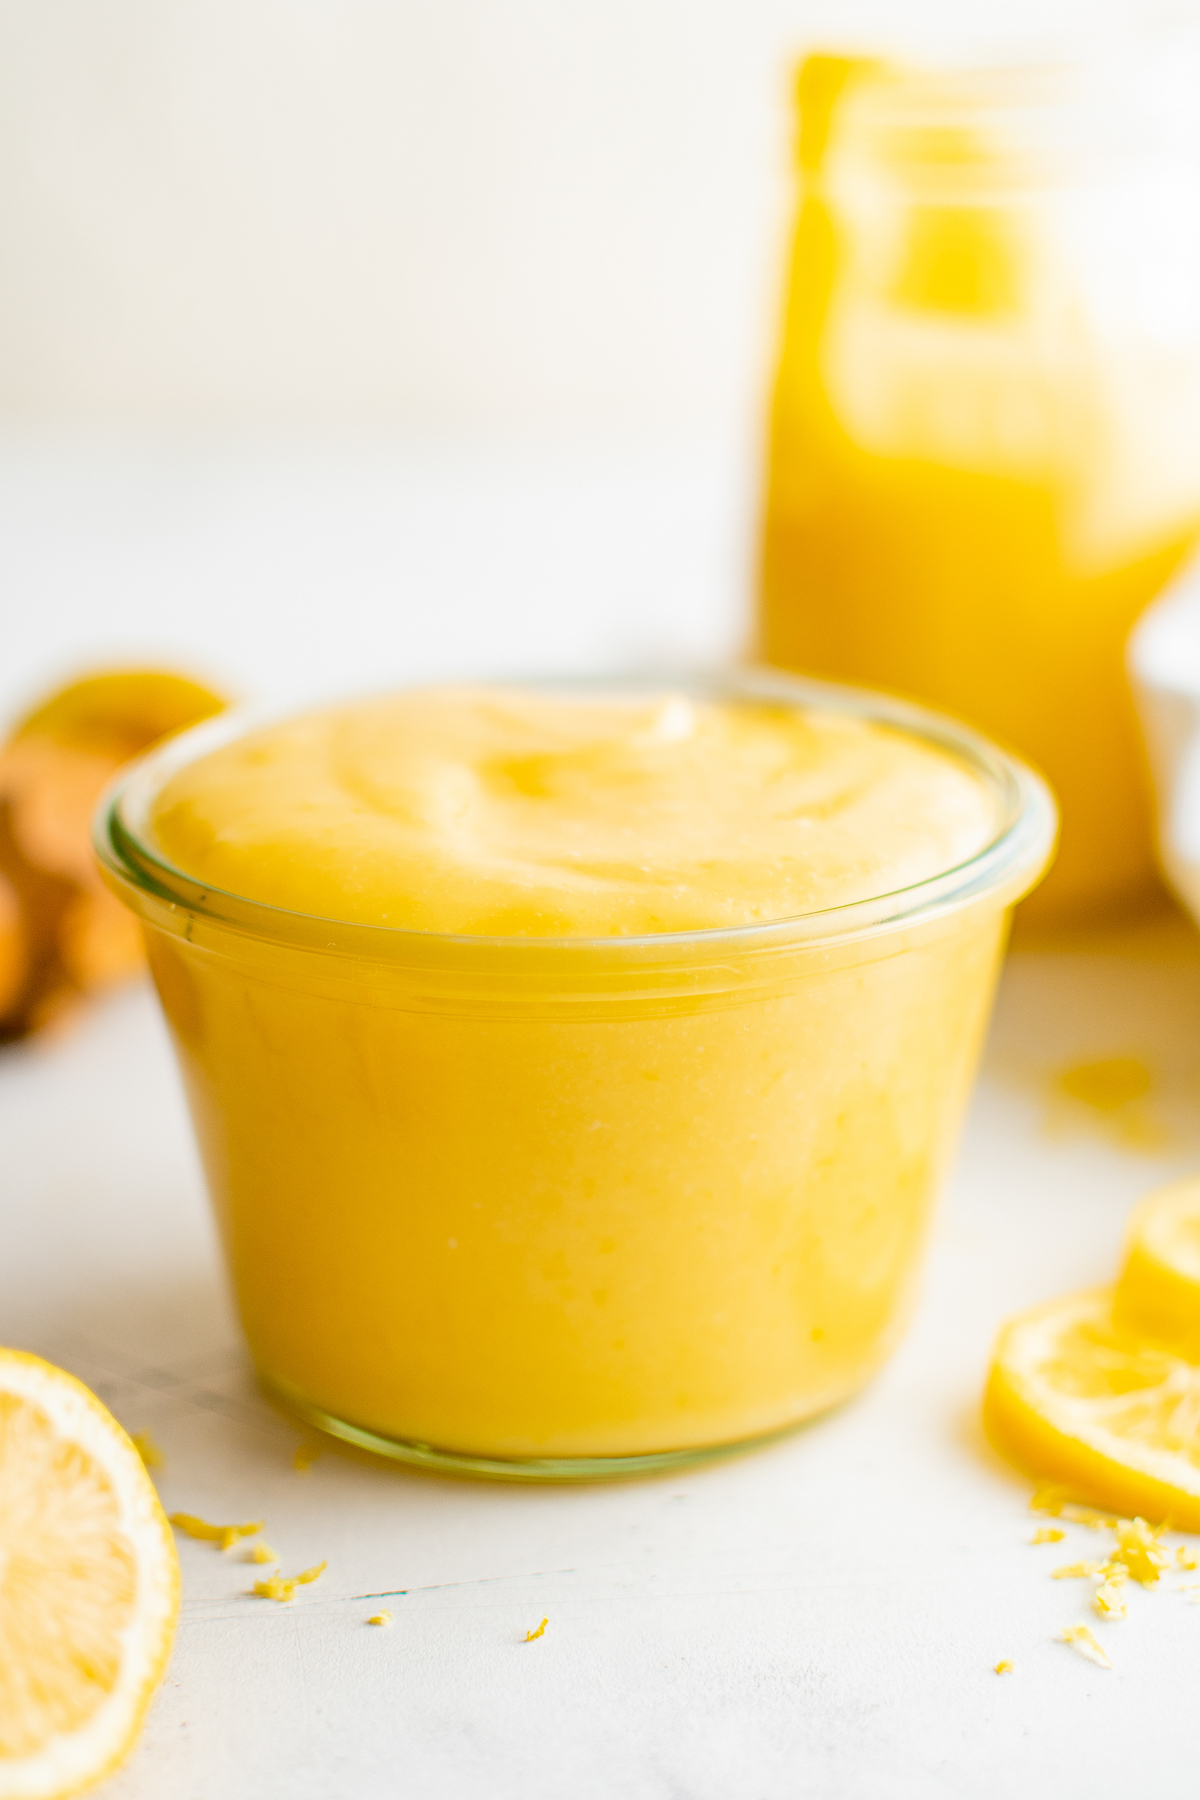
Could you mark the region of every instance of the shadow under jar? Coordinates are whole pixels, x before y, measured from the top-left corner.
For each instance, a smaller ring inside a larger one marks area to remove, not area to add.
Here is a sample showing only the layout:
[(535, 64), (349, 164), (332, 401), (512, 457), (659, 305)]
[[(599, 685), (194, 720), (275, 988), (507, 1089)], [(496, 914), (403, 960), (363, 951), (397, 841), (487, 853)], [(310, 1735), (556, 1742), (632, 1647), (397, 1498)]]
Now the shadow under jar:
[[(783, 1431), (840, 1402), (870, 1377), (895, 1344), (911, 1306), (928, 1215), (956, 1133), (988, 1012), (1011, 907), (1043, 870), (1054, 840), (1055, 805), (1037, 776), (965, 728), (879, 696), (754, 673), (675, 688), (699, 699), (861, 719), (953, 758), (989, 795), (996, 827), (968, 861), (892, 893), (754, 925), (624, 936), (514, 937), (455, 935), (318, 918), (205, 885), (167, 862), (150, 828), (156, 799), (173, 776), (251, 729), (232, 716), (185, 734), (130, 770), (106, 799), (96, 824), (105, 877), (143, 922), (155, 980), (175, 1042), (246, 1335), (265, 1388), (311, 1425), (405, 1462), (497, 1477), (579, 1479), (643, 1472), (716, 1455)], [(542, 688), (569, 698), (636, 693), (638, 682)]]

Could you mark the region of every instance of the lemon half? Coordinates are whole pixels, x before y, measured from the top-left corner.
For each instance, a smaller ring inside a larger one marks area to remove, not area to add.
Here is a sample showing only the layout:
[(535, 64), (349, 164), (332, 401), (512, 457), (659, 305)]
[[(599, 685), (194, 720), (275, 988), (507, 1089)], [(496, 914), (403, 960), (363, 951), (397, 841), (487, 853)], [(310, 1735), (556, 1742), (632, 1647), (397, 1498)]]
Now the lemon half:
[(153, 1486), (131, 1440), (94, 1395), (76, 1379), (32, 1355), (0, 1348), (0, 1800), (64, 1800), (111, 1773), (130, 1752), (169, 1657), (179, 1608), (179, 1572), (174, 1543)]
[(989, 1436), (1005, 1454), (1037, 1475), (1057, 1481), (1081, 1498), (1122, 1513), (1200, 1531), (1200, 1367), (1160, 1343), (1150, 1343), (1128, 1331), (1113, 1316), (1114, 1289), (1103, 1287), (1052, 1301), (1012, 1319), (1000, 1334), (985, 1396), (984, 1415)]

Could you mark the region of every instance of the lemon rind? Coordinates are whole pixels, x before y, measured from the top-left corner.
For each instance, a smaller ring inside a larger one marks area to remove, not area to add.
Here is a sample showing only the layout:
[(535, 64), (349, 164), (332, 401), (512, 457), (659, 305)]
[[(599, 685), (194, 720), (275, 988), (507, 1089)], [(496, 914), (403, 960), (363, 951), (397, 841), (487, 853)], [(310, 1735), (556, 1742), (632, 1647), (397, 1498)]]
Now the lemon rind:
[[(1078, 1498), (1126, 1515), (1137, 1514), (1155, 1523), (1168, 1522), (1186, 1530), (1200, 1531), (1200, 1469), (1193, 1472), (1193, 1480), (1180, 1482), (1180, 1460), (1137, 1444), (1092, 1423), (1085, 1434), (1080, 1429), (1086, 1403), (1057, 1396), (1050, 1385), (1031, 1380), (1026, 1372), (1045, 1363), (1035, 1346), (1049, 1346), (1070, 1325), (1091, 1319), (1112, 1329), (1112, 1288), (1096, 1288), (1045, 1303), (1018, 1316), (1002, 1329), (984, 1399), (984, 1424), (991, 1442), (1010, 1460), (1040, 1477), (1051, 1476), (1069, 1485)], [(1171, 1361), (1181, 1361), (1164, 1348), (1139, 1344), (1130, 1346)]]
[(0, 1349), (0, 1387), (42, 1408), (58, 1433), (91, 1454), (111, 1478), (121, 1521), (136, 1555), (139, 1603), (122, 1636), (121, 1670), (113, 1690), (78, 1731), (53, 1739), (32, 1756), (0, 1759), (0, 1800), (68, 1800), (111, 1775), (126, 1759), (136, 1741), (149, 1703), (161, 1680), (172, 1648), (179, 1610), (180, 1584), (178, 1561), (171, 1533), (152, 1483), (131, 1440), (94, 1395), (74, 1377), (28, 1352)]
[(1194, 1267), (1181, 1266), (1178, 1227), (1183, 1217), (1200, 1217), (1200, 1178), (1193, 1176), (1173, 1182), (1145, 1197), (1134, 1210), (1127, 1235), (1125, 1260), (1114, 1296), (1114, 1318), (1119, 1326), (1192, 1361), (1200, 1362), (1200, 1266), (1185, 1245), (1184, 1264), (1191, 1262)]

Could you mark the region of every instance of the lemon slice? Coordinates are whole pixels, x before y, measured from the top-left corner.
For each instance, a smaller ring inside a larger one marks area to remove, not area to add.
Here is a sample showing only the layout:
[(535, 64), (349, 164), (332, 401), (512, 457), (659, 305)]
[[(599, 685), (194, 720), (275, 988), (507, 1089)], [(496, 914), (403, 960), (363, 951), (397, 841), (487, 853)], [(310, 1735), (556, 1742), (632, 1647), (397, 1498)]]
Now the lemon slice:
[(1114, 1317), (1121, 1328), (1164, 1345), (1195, 1362), (1200, 1362), (1200, 1178), (1192, 1177), (1161, 1188), (1142, 1201), (1132, 1215), (1127, 1242), (1126, 1259), (1114, 1296)]
[(73, 1377), (32, 1355), (0, 1348), (0, 1800), (62, 1800), (110, 1774), (133, 1748), (147, 1705), (165, 1670), (178, 1614), (180, 1577), (174, 1544), (152, 1483), (130, 1439), (93, 1394)]
[(1000, 1334), (985, 1396), (985, 1425), (996, 1447), (1037, 1475), (1059, 1482), (1078, 1497), (1120, 1513), (1200, 1531), (1200, 1367), (1157, 1344), (1147, 1344), (1113, 1322), (1113, 1289), (1103, 1288), (1055, 1300), (1011, 1319)]

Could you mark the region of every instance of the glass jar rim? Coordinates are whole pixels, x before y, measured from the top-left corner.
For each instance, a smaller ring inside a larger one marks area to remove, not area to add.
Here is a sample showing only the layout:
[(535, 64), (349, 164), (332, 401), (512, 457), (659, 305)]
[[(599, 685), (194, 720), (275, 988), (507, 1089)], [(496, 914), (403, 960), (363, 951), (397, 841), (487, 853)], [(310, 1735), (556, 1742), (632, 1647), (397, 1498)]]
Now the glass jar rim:
[[(180, 733), (124, 768), (101, 797), (94, 816), (93, 844), (102, 872), (136, 910), (163, 905), (245, 936), (293, 947), (378, 962), (446, 965), (508, 955), (528, 966), (568, 967), (577, 959), (658, 964), (710, 957), (721, 960), (748, 949), (822, 947), (908, 928), (961, 910), (978, 899), (1009, 906), (1032, 886), (1050, 859), (1057, 833), (1058, 813), (1050, 788), (1033, 769), (966, 724), (896, 696), (795, 676), (758, 666), (719, 672), (508, 678), (471, 685), (594, 696), (684, 694), (699, 699), (771, 703), (838, 712), (917, 737), (964, 763), (989, 786), (997, 801), (998, 826), (986, 844), (959, 864), (897, 890), (791, 916), (743, 924), (644, 934), (552, 937), (441, 933), (304, 914), (206, 884), (170, 862), (153, 847), (146, 828), (151, 806), (167, 780), (185, 765), (265, 725), (324, 709), (310, 704), (235, 708)], [(420, 682), (382, 692), (418, 691), (436, 684)]]

